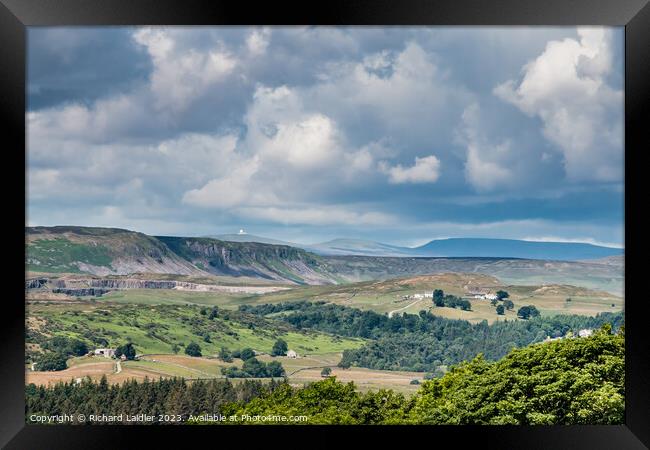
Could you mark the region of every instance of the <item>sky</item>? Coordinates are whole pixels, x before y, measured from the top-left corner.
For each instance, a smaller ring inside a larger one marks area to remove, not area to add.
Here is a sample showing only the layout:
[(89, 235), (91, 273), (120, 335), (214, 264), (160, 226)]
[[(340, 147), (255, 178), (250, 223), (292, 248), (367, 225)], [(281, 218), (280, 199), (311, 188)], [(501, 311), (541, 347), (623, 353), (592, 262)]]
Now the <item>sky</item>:
[(594, 243), (622, 247), (624, 239), (623, 116), (623, 28), (519, 27), (135, 27), (54, 28), (28, 28), (27, 133), (27, 223), (31, 226), (73, 225), (119, 227), (156, 235), (215, 235), (239, 231), (306, 244), (342, 237), (413, 246), (446, 237), (483, 237)]

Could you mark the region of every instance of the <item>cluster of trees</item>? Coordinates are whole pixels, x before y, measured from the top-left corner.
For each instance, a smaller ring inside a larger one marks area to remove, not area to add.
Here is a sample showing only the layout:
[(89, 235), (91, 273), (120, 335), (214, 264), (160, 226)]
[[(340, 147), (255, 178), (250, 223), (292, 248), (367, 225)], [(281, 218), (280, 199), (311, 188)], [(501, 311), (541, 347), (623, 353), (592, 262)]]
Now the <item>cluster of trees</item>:
[(240, 306), (240, 310), (253, 314), (264, 315), (280, 312), (289, 312), (275, 319), (285, 321), (299, 329), (310, 329), (348, 337), (359, 337), (369, 339), (377, 339), (388, 334), (400, 334), (419, 331), (424, 332), (434, 332), (438, 327), (437, 322), (446, 320), (421, 311), (419, 315), (407, 314), (395, 314), (391, 317), (372, 311), (364, 311), (354, 308), (320, 302), (305, 302), (285, 303), (253, 306), (247, 305)]
[(535, 317), (525, 321), (502, 321), (488, 325), (486, 321), (476, 324), (465, 321), (444, 319), (436, 317), (431, 319), (421, 312), (420, 316), (425, 320), (431, 320), (429, 330), (424, 332), (417, 331), (413, 332), (387, 334), (357, 349), (345, 350), (339, 366), (344, 367), (355, 366), (386, 370), (402, 370), (432, 372), (439, 372), (440, 367), (454, 365), (473, 358), (480, 353), (484, 354), (486, 359), (495, 361), (501, 358), (514, 348), (520, 348), (542, 341), (547, 337), (563, 337), (570, 331), (576, 332), (584, 328), (597, 328), (607, 323), (618, 329), (623, 323), (623, 313), (603, 313), (594, 317), (571, 315), (561, 315), (549, 317)]
[(219, 310), (217, 306), (215, 306), (211, 308), (209, 312), (207, 308), (201, 308), (200, 313), (203, 316), (207, 316), (209, 320), (212, 320), (219, 317)]
[[(258, 360), (255, 356), (254, 350), (250, 348), (245, 348), (240, 351), (236, 350), (231, 352), (226, 348), (222, 347), (219, 353), (219, 358), (225, 362), (232, 362), (234, 358), (240, 358), (243, 362), (242, 368), (232, 367), (222, 368), (222, 374), (229, 378), (258, 378), (283, 377), (287, 374), (279, 361), (273, 361), (266, 363)], [(287, 344), (284, 340), (278, 338), (273, 347), (273, 352), (274, 356), (286, 354)]]
[(35, 369), (41, 371), (59, 371), (67, 369), (67, 356), (61, 353), (56, 352), (54, 353), (44, 353), (39, 356), (36, 362)]
[(53, 384), (48, 387), (31, 384), (25, 386), (26, 418), (33, 414), (51, 415), (72, 414), (85, 414), (87, 418), (90, 414), (125, 415), (147, 414), (154, 416), (157, 424), (159, 414), (174, 416), (180, 415), (184, 421), (191, 414), (197, 415), (203, 413), (216, 414), (222, 412), (224, 405), (238, 402), (246, 403), (262, 394), (268, 394), (278, 387), (280, 383), (275, 381), (265, 382), (254, 380), (243, 380), (236, 384), (224, 379), (186, 381), (180, 378), (162, 379), (155, 381), (145, 379), (142, 383), (132, 379), (121, 384), (109, 385), (105, 376), (98, 383), (86, 378), (79, 385), (73, 382)]
[(232, 362), (234, 358), (238, 358), (244, 361), (251, 358), (255, 356), (254, 350), (250, 348), (245, 348), (241, 350), (237, 350), (231, 351), (225, 347), (221, 347), (221, 348), (218, 354), (219, 359), (225, 362)]
[(244, 361), (241, 369), (234, 367), (223, 367), (221, 370), (223, 375), (229, 378), (273, 378), (284, 377), (286, 374), (285, 370), (279, 361), (272, 361), (268, 363), (263, 362), (254, 357), (252, 357)]
[(497, 297), (491, 300), (491, 305), (495, 307), (497, 315), (505, 315), (505, 310), (512, 310), (514, 307), (514, 303), (508, 299), (510, 296), (508, 292), (503, 290), (498, 290), (495, 294)]
[(465, 299), (449, 294), (445, 295), (443, 290), (437, 289), (433, 291), (433, 304), (438, 307), (447, 307), (454, 308), (458, 307), (462, 309), (467, 311), (471, 310), (471, 302)]
[(80, 340), (62, 336), (56, 336), (48, 340), (44, 340), (41, 346), (44, 352), (35, 355), (33, 358), (36, 364), (35, 369), (41, 371), (58, 371), (67, 369), (67, 360), (69, 357), (82, 356), (89, 352), (87, 344)]
[(509, 424), (518, 425), (541, 424), (622, 424), (624, 419), (624, 333), (611, 334), (611, 327), (607, 324), (591, 338), (561, 340), (514, 350), (499, 362), (489, 362), (481, 355), (452, 369), (443, 378), (426, 381), (415, 395), (408, 399), (389, 390), (365, 393), (356, 392), (353, 383), (343, 384), (331, 377), (298, 390), (284, 383), (272, 392), (260, 396), (247, 403), (231, 404), (223, 408), (229, 414), (265, 415), (270, 414), (305, 415), (309, 424)]
[(519, 309), (517, 313), (518, 317), (522, 319), (526, 319), (538, 317), (540, 316), (540, 314), (536, 307), (532, 305), (528, 305), (530, 306), (524, 306), (520, 308)]
[(69, 356), (82, 356), (88, 353), (89, 349), (86, 343), (78, 339), (75, 339), (63, 336), (56, 336), (43, 342), (41, 346), (45, 350)]

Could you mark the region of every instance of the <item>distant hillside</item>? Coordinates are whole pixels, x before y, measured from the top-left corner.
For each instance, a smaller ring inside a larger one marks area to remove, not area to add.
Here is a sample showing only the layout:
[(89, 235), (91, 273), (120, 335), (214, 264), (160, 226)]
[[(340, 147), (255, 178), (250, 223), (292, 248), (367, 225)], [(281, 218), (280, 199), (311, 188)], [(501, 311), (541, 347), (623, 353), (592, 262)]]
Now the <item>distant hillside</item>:
[(377, 256), (408, 256), (413, 254), (412, 249), (404, 247), (395, 246), (372, 241), (349, 239), (334, 239), (334, 240), (302, 247), (319, 254), (328, 255), (354, 255)]
[(204, 277), (212, 275), (250, 278), (300, 284), (334, 284), (449, 272), (479, 273), (496, 277), (505, 283), (539, 285), (552, 283), (580, 286), (622, 295), (623, 283), (623, 267), (613, 259), (573, 262), (507, 258), (359, 256), (341, 255), (323, 256), (292, 246), (247, 242), (231, 242), (208, 238), (182, 237), (155, 237), (123, 229), (79, 227), (38, 227), (26, 228), (26, 264), (29, 272), (50, 273), (84, 273), (102, 276), (113, 275), (130, 275), (139, 273), (181, 275)]
[(170, 273), (188, 275), (205, 273), (178, 256), (156, 238), (140, 233), (122, 229), (63, 226), (55, 227), (26, 227), (26, 261), (28, 270), (36, 272), (55, 273), (89, 273), (102, 276), (113, 274), (152, 273)]
[(468, 238), (454, 238), (433, 240), (424, 245), (413, 248), (360, 239), (335, 239), (325, 242), (307, 245), (291, 243), (258, 236), (249, 235), (229, 234), (216, 237), (221, 240), (239, 242), (255, 242), (286, 245), (297, 247), (321, 255), (393, 256), (448, 257), (479, 257), (531, 259), (565, 261), (575, 261), (600, 259), (609, 264), (615, 263), (613, 259), (609, 261), (605, 258), (622, 258), (623, 249), (606, 247), (583, 243), (529, 241), (508, 239)]
[(622, 268), (624, 265), (624, 255), (617, 255), (615, 256), (611, 256), (597, 259), (587, 260), (586, 261), (591, 263), (608, 265), (620, 267)]
[(364, 281), (440, 273), (469, 273), (473, 272), (493, 276), (506, 283), (535, 285), (552, 284), (567, 284), (605, 291), (621, 297), (623, 290), (624, 273), (621, 266), (590, 262), (555, 261), (503, 258), (447, 258), (425, 257), (383, 257), (361, 256), (328, 256), (323, 258), (327, 272), (340, 274), (350, 281)]
[(453, 238), (449, 239), (434, 240), (424, 245), (413, 249), (416, 254), (424, 256), (465, 257), (490, 257), (574, 261), (601, 258), (623, 254), (623, 249), (605, 247), (582, 243), (554, 242), (544, 242), (502, 239), (464, 238)]

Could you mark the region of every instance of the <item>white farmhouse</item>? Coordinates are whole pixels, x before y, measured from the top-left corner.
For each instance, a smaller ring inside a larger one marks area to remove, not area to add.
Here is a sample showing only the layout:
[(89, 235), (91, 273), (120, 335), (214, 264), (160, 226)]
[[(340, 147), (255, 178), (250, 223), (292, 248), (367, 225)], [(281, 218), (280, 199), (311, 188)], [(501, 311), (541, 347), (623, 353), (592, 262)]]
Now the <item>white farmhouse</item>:
[(107, 358), (113, 358), (115, 355), (115, 349), (99, 348), (94, 350), (94, 355), (97, 356), (103, 356)]
[(294, 359), (298, 357), (297, 353), (293, 350), (288, 350), (286, 356), (289, 358), (294, 358)]
[(578, 335), (580, 337), (588, 337), (592, 335), (593, 333), (593, 329), (581, 329), (583, 330), (579, 330)]

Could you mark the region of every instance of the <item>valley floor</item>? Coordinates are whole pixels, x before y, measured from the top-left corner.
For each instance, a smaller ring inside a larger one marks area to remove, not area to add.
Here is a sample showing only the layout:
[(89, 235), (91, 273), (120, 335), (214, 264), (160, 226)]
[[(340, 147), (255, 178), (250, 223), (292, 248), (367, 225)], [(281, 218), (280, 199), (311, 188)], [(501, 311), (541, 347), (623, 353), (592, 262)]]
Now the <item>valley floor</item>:
[[(212, 379), (225, 378), (221, 374), (221, 367), (241, 367), (241, 360), (236, 360), (232, 363), (226, 363), (217, 359), (169, 354), (150, 354), (133, 361), (121, 362), (121, 371), (118, 372), (117, 361), (102, 357), (80, 357), (69, 360), (68, 369), (61, 371), (33, 371), (27, 366), (25, 376), (26, 384), (51, 385), (60, 382), (74, 382), (86, 377), (98, 382), (105, 375), (109, 384), (118, 384), (132, 378), (141, 381), (145, 379), (154, 380), (171, 377), (182, 377), (188, 380), (199, 379)], [(289, 383), (297, 387), (316, 381), (322, 380), (321, 371), (324, 367), (331, 367), (333, 376), (342, 382), (354, 382), (360, 391), (374, 390), (387, 388), (404, 393), (412, 393), (418, 390), (418, 384), (410, 384), (412, 380), (423, 381), (424, 373), (395, 371), (375, 370), (360, 368), (343, 369), (336, 367), (341, 358), (341, 353), (328, 353), (295, 358), (262, 356), (257, 358), (264, 362), (279, 361), (286, 370)], [(245, 379), (230, 379), (236, 383)]]

